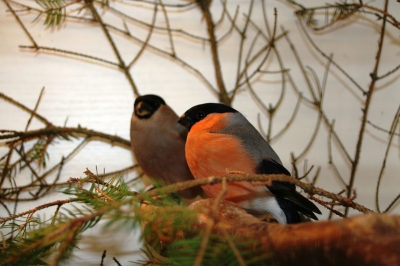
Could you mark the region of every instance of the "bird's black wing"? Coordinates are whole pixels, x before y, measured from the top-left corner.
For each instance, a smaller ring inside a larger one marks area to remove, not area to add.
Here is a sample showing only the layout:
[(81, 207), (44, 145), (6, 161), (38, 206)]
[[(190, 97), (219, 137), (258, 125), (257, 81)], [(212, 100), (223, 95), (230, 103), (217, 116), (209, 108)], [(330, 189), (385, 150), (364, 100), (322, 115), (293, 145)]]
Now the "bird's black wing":
[[(309, 200), (305, 197), (296, 191), (295, 185), (290, 183), (278, 181), (272, 181), (272, 185), (267, 187), (271, 193), (278, 197), (277, 198), (278, 203), (285, 213), (287, 217), (289, 223), (293, 223), (300, 222), (300, 219), (298, 222), (296, 215), (293, 211), (293, 208), (298, 211), (307, 216), (313, 219), (318, 220), (318, 219), (313, 212), (321, 214), (320, 210)], [(256, 173), (263, 174), (284, 174), (290, 176), (290, 172), (283, 166), (279, 163), (272, 160), (263, 160), (259, 165)]]

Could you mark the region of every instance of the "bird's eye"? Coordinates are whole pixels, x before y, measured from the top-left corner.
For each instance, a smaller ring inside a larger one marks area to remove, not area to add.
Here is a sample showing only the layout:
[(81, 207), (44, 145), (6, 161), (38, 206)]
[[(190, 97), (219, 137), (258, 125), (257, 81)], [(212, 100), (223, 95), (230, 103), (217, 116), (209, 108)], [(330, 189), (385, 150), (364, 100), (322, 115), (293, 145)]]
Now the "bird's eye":
[(196, 114), (196, 119), (200, 120), (204, 118), (206, 116), (204, 112), (202, 111), (198, 111)]
[(157, 101), (156, 100), (153, 104), (154, 107), (159, 107), (160, 103)]

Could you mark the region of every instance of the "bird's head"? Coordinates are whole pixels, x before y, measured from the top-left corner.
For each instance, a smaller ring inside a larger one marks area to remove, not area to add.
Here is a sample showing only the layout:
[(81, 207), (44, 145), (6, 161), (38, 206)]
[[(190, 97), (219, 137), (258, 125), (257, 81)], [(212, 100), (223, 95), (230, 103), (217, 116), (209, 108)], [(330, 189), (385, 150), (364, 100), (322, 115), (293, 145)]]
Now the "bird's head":
[(191, 127), (198, 122), (204, 119), (209, 115), (212, 114), (232, 113), (236, 113), (238, 112), (234, 109), (226, 105), (218, 103), (207, 103), (203, 104), (197, 105), (189, 109), (179, 118), (178, 123), (179, 123), (185, 127), (190, 131)]
[(134, 105), (134, 112), (136, 116), (140, 119), (147, 119), (151, 117), (160, 107), (162, 105), (166, 105), (165, 101), (160, 97), (156, 95), (148, 94), (150, 95), (144, 95), (137, 98), (136, 99)]

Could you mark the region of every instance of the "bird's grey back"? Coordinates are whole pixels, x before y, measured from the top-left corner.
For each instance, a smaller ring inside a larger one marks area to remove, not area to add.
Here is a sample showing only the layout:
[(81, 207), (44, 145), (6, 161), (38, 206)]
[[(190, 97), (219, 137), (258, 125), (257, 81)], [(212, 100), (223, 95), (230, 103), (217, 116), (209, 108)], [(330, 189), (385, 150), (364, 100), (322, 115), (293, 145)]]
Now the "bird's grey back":
[(229, 120), (227, 126), (223, 130), (217, 131), (220, 133), (233, 135), (239, 138), (246, 149), (258, 163), (265, 159), (270, 160), (272, 159), (280, 164), (282, 164), (281, 160), (272, 148), (263, 137), (257, 130), (241, 113), (237, 112), (238, 113), (233, 113), (229, 116)]

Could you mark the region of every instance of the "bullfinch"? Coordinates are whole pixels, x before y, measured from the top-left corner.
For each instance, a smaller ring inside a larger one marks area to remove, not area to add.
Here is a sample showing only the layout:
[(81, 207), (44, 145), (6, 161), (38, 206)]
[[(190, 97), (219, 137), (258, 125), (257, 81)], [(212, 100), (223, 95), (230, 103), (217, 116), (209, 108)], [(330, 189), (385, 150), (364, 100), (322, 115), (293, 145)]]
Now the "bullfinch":
[[(283, 166), (279, 157), (262, 136), (243, 115), (236, 110), (226, 105), (214, 103), (207, 103), (192, 107), (181, 116), (178, 122), (189, 130), (185, 148), (186, 158), (190, 169), (195, 179), (204, 178), (215, 175), (225, 175), (231, 172), (241, 172), (249, 174), (284, 174), (290, 176), (289, 171)], [(281, 224), (289, 224), (301, 222), (299, 212), (313, 219), (318, 220), (314, 212), (320, 214), (320, 210), (309, 200), (296, 191), (295, 185), (286, 182), (272, 181), (272, 186), (256, 186), (249, 182), (228, 183), (225, 199), (236, 203), (253, 215), (259, 215), (269, 213)], [(205, 193), (212, 197), (216, 197), (222, 188), (221, 184), (203, 186)]]
[[(190, 180), (194, 179), (188, 167), (185, 157), (185, 142), (188, 130), (177, 122), (179, 117), (165, 102), (162, 98), (156, 95), (145, 95), (136, 98), (134, 105), (134, 111), (132, 115), (130, 132), (131, 138), (131, 145), (135, 158), (145, 174), (149, 177), (167, 184)], [(200, 199), (203, 192), (201, 187), (189, 189), (178, 192), (185, 203), (189, 204), (194, 201)]]

